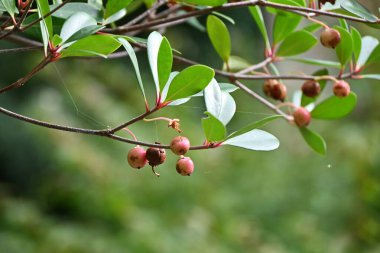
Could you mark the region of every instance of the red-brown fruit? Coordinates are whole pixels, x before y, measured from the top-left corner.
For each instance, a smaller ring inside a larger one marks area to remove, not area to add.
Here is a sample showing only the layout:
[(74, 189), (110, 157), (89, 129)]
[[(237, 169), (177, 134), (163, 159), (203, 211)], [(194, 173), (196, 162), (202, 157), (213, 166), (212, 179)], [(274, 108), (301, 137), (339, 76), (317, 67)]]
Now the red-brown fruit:
[(193, 173), (194, 169), (194, 165), (192, 160), (188, 157), (181, 157), (177, 162), (176, 167), (176, 171), (180, 174), (184, 176), (189, 176)]
[(276, 100), (284, 101), (287, 95), (287, 89), (285, 85), (281, 83), (277, 83), (271, 87), (271, 97)]
[(293, 113), (294, 121), (298, 127), (305, 127), (310, 124), (311, 119), (311, 115), (309, 111), (303, 107), (300, 107)]
[(273, 79), (269, 79), (265, 80), (263, 87), (263, 91), (266, 96), (271, 97), (271, 94), (272, 86), (278, 84), (279, 82), (277, 80)]
[(151, 147), (147, 149), (146, 153), (146, 157), (149, 163), (152, 167), (157, 166), (163, 163), (165, 163), (164, 162), (166, 158), (166, 153), (165, 149), (162, 149)]
[(139, 169), (144, 167), (146, 165), (147, 161), (146, 156), (146, 150), (138, 146), (136, 147), (135, 147), (128, 152), (128, 161), (129, 165), (133, 168)]
[(340, 81), (335, 82), (333, 87), (333, 91), (335, 95), (335, 96), (340, 97), (345, 97), (349, 95), (351, 90), (350, 87), (350, 85), (346, 82), (342, 80), (338, 80)]
[(171, 142), (170, 147), (173, 153), (177, 154), (178, 155), (182, 155), (186, 154), (190, 147), (190, 142), (187, 137), (178, 136), (176, 137), (174, 137)]
[(303, 94), (308, 97), (314, 97), (318, 95), (320, 93), (321, 89), (320, 85), (317, 81), (313, 80), (308, 80), (303, 84), (302, 89)]
[(341, 37), (339, 31), (336, 30), (331, 28), (327, 28), (322, 32), (320, 36), (320, 40), (323, 46), (327, 48), (335, 48), (340, 42), (341, 41)]

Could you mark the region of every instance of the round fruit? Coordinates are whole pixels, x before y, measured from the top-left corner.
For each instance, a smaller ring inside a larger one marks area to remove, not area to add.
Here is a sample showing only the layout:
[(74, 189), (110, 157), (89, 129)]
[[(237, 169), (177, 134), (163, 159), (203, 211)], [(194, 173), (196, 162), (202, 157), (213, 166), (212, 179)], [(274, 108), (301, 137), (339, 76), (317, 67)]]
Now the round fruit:
[(174, 137), (171, 142), (170, 147), (173, 153), (177, 154), (178, 155), (183, 155), (189, 150), (190, 146), (190, 142), (187, 137), (178, 136), (176, 137)]
[(320, 89), (320, 85), (317, 81), (313, 80), (308, 80), (303, 84), (302, 89), (303, 94), (308, 97), (313, 97), (317, 96), (320, 92), (321, 88)]
[(305, 127), (309, 124), (311, 120), (311, 116), (309, 111), (303, 107), (300, 107), (293, 113), (294, 121), (298, 127)]
[(153, 147), (151, 147), (147, 149), (146, 153), (146, 157), (149, 163), (152, 167), (157, 166), (163, 163), (165, 163), (164, 162), (166, 158), (166, 153), (165, 149), (161, 149)]
[(146, 165), (147, 161), (146, 156), (146, 150), (138, 146), (136, 147), (135, 147), (128, 152), (128, 161), (129, 165), (133, 168), (137, 168), (138, 169), (142, 168)]
[(336, 30), (331, 28), (327, 28), (322, 32), (320, 36), (320, 40), (323, 46), (327, 48), (334, 48), (340, 43), (341, 37), (339, 31)]
[(271, 87), (271, 97), (276, 100), (284, 101), (286, 97), (287, 93), (287, 89), (285, 85), (281, 83), (277, 83)]
[(192, 159), (188, 157), (181, 157), (177, 162), (176, 167), (176, 171), (180, 174), (184, 176), (189, 176), (193, 173), (194, 169), (194, 165)]
[(279, 82), (277, 80), (273, 79), (269, 79), (265, 80), (263, 87), (263, 91), (266, 96), (271, 97), (271, 94), (272, 86), (278, 84)]
[(335, 96), (340, 97), (345, 97), (349, 95), (350, 93), (350, 85), (346, 82), (342, 80), (338, 80), (340, 81), (335, 82), (333, 87), (333, 91), (335, 95)]

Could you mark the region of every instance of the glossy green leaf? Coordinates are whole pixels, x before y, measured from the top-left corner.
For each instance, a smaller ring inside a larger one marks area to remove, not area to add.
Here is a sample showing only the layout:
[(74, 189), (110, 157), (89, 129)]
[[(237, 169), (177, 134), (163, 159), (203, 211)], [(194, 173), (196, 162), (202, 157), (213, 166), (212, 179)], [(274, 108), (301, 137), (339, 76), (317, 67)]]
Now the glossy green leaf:
[(230, 58), (231, 48), (231, 41), (229, 32), (225, 24), (217, 17), (213, 15), (209, 15), (207, 19), (207, 29), (208, 35), (215, 49), (224, 62), (228, 62), (229, 56)]
[(212, 14), (226, 20), (227, 21), (234, 25), (235, 25), (235, 23), (234, 19), (222, 13), (215, 11), (213, 11)]
[(270, 48), (270, 43), (266, 27), (265, 23), (261, 10), (259, 6), (253, 6), (248, 8), (259, 29), (263, 37), (265, 42), (266, 48)]
[[(63, 19), (67, 19), (74, 14), (80, 11), (80, 12), (84, 12), (86, 13), (93, 18), (98, 22), (102, 22), (102, 11), (86, 3), (83, 3), (74, 2), (70, 3), (67, 3), (62, 7), (58, 10), (53, 13), (52, 16), (55, 17)], [(59, 6), (59, 4), (49, 5), (50, 10), (52, 10)]]
[(125, 9), (123, 9), (119, 11), (109, 17), (105, 19), (103, 19), (102, 24), (105, 25), (113, 23), (121, 19), (127, 14), (127, 10)]
[(4, 8), (4, 10), (6, 10), (9, 14), (10, 16), (14, 17), (14, 14), (17, 13), (17, 8), (15, 2), (15, 0), (0, 0)]
[(86, 56), (100, 56), (105, 57), (113, 52), (119, 48), (121, 44), (115, 39), (111, 36), (105, 35), (92, 35), (75, 42), (67, 48), (62, 51), (62, 57)]
[(346, 63), (351, 59), (353, 51), (353, 45), (352, 38), (349, 32), (343, 28), (338, 26), (333, 27), (340, 32), (341, 37), (341, 41), (335, 49), (338, 58), (341, 64), (341, 66), (345, 66)]
[(318, 41), (310, 32), (302, 30), (291, 33), (289, 36), (288, 35), (285, 39), (281, 44), (276, 54), (278, 56), (291, 56), (300, 54), (305, 52), (309, 50), (314, 46), (316, 45)]
[(352, 112), (356, 105), (357, 101), (357, 97), (355, 93), (351, 92), (348, 96), (344, 98), (340, 98), (335, 96), (332, 96), (323, 101), (315, 107), (311, 113), (312, 118), (319, 119), (324, 119), (326, 120), (342, 118)]
[(298, 15), (288, 13), (284, 14), (282, 12), (277, 14), (274, 21), (273, 30), (273, 34), (274, 44), (277, 44), (283, 40), (290, 34), (294, 31), (302, 19), (302, 17)]
[(232, 96), (228, 92), (222, 91), (219, 85), (214, 78), (210, 83), (204, 90), (204, 98), (207, 110), (209, 112), (222, 122), (225, 125), (227, 125), (234, 115), (236, 110), (236, 104)]
[(371, 22), (375, 22), (377, 21), (377, 17), (370, 12), (369, 12), (367, 8), (366, 8), (357, 1), (355, 0), (346, 0), (341, 3), (341, 7), (345, 10)]
[(326, 144), (324, 140), (320, 135), (313, 131), (307, 128), (299, 128), (300, 131), (304, 139), (309, 146), (316, 152), (322, 155), (325, 155), (326, 151)]
[(87, 2), (89, 3), (87, 4), (99, 10), (101, 10), (103, 7), (103, 1), (101, 0), (88, 0)]
[(339, 19), (340, 26), (345, 29), (345, 30), (350, 31), (349, 28), (347, 21), (344, 19)]
[(160, 33), (154, 31), (154, 32), (150, 33), (147, 40), (147, 48), (148, 58), (153, 78), (156, 88), (157, 98), (159, 95), (161, 90), (160, 88), (160, 84), (158, 70), (158, 57), (161, 44), (163, 37)]
[(114, 14), (127, 7), (132, 1), (133, 0), (108, 0), (106, 5), (104, 19), (106, 19), (113, 15)]
[(353, 53), (355, 61), (357, 62), (360, 54), (360, 52), (362, 48), (362, 38), (359, 32), (356, 28), (351, 26), (351, 33), (353, 45)]
[(89, 28), (85, 30), (82, 35), (97, 29), (97, 24), (96, 20), (84, 12), (77, 12), (68, 18), (63, 25), (60, 35), (63, 41), (63, 43), (76, 40), (75, 39), (75, 37), (80, 37), (79, 31), (83, 29), (88, 27)]
[(288, 60), (300, 62), (307, 64), (319, 66), (330, 67), (334, 68), (338, 68), (338, 70), (341, 66), (339, 62), (323, 60), (307, 58), (300, 58), (294, 57), (290, 57), (285, 59)]
[(175, 76), (169, 87), (165, 100), (166, 102), (188, 97), (193, 95), (203, 90), (212, 80), (214, 76), (214, 70), (206, 66), (202, 65), (194, 65), (185, 69)]
[(158, 76), (160, 89), (162, 91), (169, 78), (169, 76), (171, 72), (173, 60), (172, 50), (169, 41), (164, 37), (163, 36), (159, 50), (158, 54), (157, 65)]
[[(105, 28), (105, 26), (95, 25), (90, 25), (92, 26), (87, 26), (83, 28), (76, 32), (68, 38), (65, 42), (67, 43), (71, 42), (84, 38), (93, 34), (99, 31), (104, 28)], [(63, 44), (63, 41), (62, 42)]]
[(251, 150), (262, 151), (268, 151), (276, 149), (279, 147), (279, 141), (276, 137), (269, 133), (261, 130), (255, 129), (245, 133), (226, 140), (221, 144), (224, 145), (230, 145), (239, 147)]
[[(53, 37), (53, 31), (52, 18), (51, 16), (47, 16), (47, 17), (43, 19), (40, 21), (40, 25), (45, 54), (46, 56), (49, 40), (49, 39)], [(41, 18), (45, 15), (50, 12), (48, 0), (37, 0), (37, 4), (38, 16)]]
[(128, 53), (129, 57), (131, 60), (134, 67), (136, 76), (141, 90), (145, 101), (147, 101), (143, 84), (140, 72), (139, 67), (138, 61), (134, 50), (130, 43), (125, 39), (123, 38), (119, 38), (118, 41), (121, 42), (125, 49)]
[(242, 128), (241, 129), (230, 134), (226, 139), (230, 139), (246, 133), (255, 129), (260, 128), (264, 126), (270, 122), (280, 118), (282, 118), (282, 116), (280, 115), (273, 115), (252, 123)]
[(239, 89), (238, 87), (232, 84), (228, 83), (219, 83), (219, 85), (221, 89), (221, 90), (226, 92), (231, 93)]
[(361, 75), (360, 77), (364, 79), (371, 79), (380, 80), (380, 74), (368, 74), (366, 75)]
[(379, 41), (375, 38), (370, 36), (366, 36), (362, 38), (362, 47), (357, 63), (358, 67), (364, 66), (377, 46), (379, 45)]
[(376, 47), (371, 54), (368, 59), (365, 65), (368, 65), (376, 63), (378, 64), (380, 61), (380, 44), (376, 46)]
[(209, 116), (206, 118), (202, 118), (202, 125), (206, 138), (207, 142), (216, 142), (220, 141), (224, 139), (226, 135), (226, 129), (222, 122), (220, 121), (210, 113), (209, 112), (205, 112), (205, 114)]
[(59, 35), (55, 34), (51, 40), (52, 43), (54, 47), (55, 47), (61, 44), (62, 43), (62, 39)]
[(189, 4), (205, 6), (219, 6), (224, 4), (227, 3), (227, 0), (178, 0), (178, 2), (186, 3)]
[[(316, 101), (320, 95), (318, 95), (314, 97), (308, 97), (302, 94), (301, 99), (301, 105), (304, 107)], [(322, 69), (318, 71), (317, 71), (312, 74), (314, 76), (325, 76), (329, 75), (329, 73), (327, 69)], [(322, 93), (325, 88), (326, 84), (327, 84), (327, 80), (319, 80), (318, 82), (320, 85), (320, 94)]]
[[(238, 56), (232, 56), (234, 55), (230, 56), (228, 61), (229, 71), (232, 72), (237, 72), (242, 70), (251, 66), (252, 64), (246, 60)], [(223, 70), (226, 71), (227, 71), (227, 65), (225, 62), (223, 65)]]

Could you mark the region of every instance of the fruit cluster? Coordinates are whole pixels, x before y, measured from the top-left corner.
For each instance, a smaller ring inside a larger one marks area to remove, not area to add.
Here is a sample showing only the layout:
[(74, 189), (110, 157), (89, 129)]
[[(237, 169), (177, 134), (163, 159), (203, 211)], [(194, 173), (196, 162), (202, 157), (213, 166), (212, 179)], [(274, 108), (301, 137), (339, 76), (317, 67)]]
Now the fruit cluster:
[[(158, 176), (160, 175), (154, 170), (157, 166), (164, 163), (166, 158), (166, 153), (165, 149), (151, 147), (146, 150), (140, 146), (136, 146), (128, 152), (128, 161), (129, 165), (133, 168), (140, 169), (144, 167), (148, 162), (152, 169), (153, 173)], [(177, 161), (176, 167), (176, 171), (180, 174), (184, 176), (189, 176), (193, 173), (194, 169), (194, 165), (192, 159), (184, 156), (190, 148), (190, 141), (185, 137), (181, 136), (177, 136), (172, 139), (170, 146), (171, 151), (175, 154), (181, 156)]]

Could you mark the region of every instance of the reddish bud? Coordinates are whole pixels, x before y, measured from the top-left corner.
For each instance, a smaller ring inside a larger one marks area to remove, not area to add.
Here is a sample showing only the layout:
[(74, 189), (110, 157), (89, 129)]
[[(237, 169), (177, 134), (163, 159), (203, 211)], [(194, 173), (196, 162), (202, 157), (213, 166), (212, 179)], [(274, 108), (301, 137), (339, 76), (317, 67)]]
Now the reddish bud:
[(350, 93), (350, 85), (346, 82), (342, 80), (338, 80), (340, 81), (335, 82), (333, 87), (333, 91), (335, 95), (335, 96), (340, 97), (345, 97), (349, 95)]
[(341, 41), (341, 37), (339, 31), (336, 30), (331, 28), (327, 28), (322, 32), (320, 36), (320, 40), (323, 46), (327, 48), (335, 48), (340, 42)]
[(142, 168), (146, 165), (147, 161), (146, 156), (146, 150), (138, 146), (136, 147), (135, 147), (128, 152), (128, 161), (129, 165), (133, 168), (137, 168), (138, 169)]
[(177, 162), (176, 167), (176, 171), (180, 174), (184, 176), (189, 176), (193, 173), (194, 169), (194, 165), (192, 160), (188, 157), (184, 157), (182, 156)]
[(308, 97), (313, 97), (317, 96), (320, 92), (321, 90), (320, 85), (317, 81), (313, 80), (308, 80), (303, 84), (302, 89), (303, 94)]
[(152, 167), (157, 166), (163, 163), (165, 163), (164, 162), (166, 158), (166, 152), (164, 149), (154, 148), (155, 147), (151, 147), (147, 149), (146, 153), (146, 157), (149, 163)]
[(171, 142), (170, 147), (173, 153), (177, 154), (178, 155), (183, 155), (189, 150), (190, 146), (190, 142), (187, 137), (178, 136), (176, 137), (174, 137)]
[(298, 127), (305, 127), (310, 124), (311, 119), (311, 115), (309, 111), (303, 107), (300, 107), (293, 113), (294, 121)]

